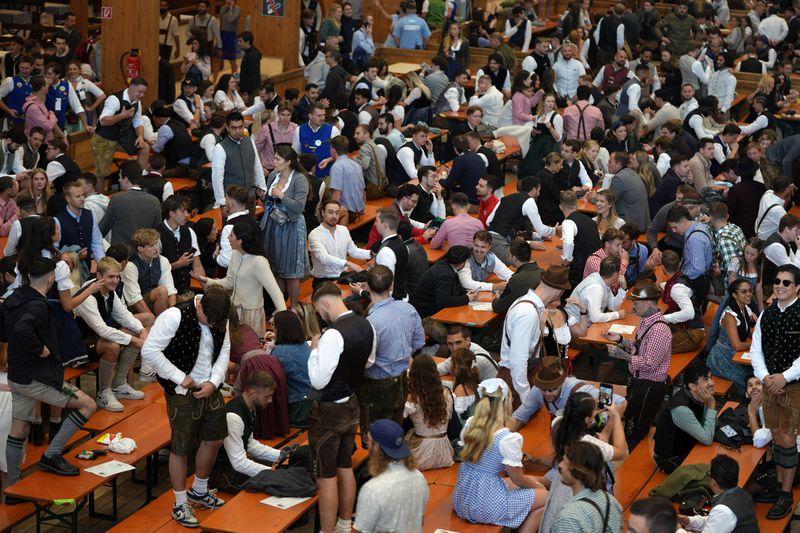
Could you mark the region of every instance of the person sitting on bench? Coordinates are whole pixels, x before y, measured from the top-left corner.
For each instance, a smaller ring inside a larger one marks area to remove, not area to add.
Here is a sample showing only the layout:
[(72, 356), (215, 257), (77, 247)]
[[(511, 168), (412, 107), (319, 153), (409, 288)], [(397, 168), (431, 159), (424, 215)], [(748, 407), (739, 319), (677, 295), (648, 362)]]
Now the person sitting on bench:
[(287, 453), (263, 444), (253, 438), (254, 420), (254, 413), (257, 408), (265, 408), (271, 401), (276, 388), (276, 382), (270, 374), (264, 371), (255, 371), (248, 376), (241, 395), (226, 404), (226, 417), (228, 434), (223, 441), (223, 450), (219, 453), (211, 475), (212, 483), (220, 491), (230, 493), (240, 492), (242, 483), (249, 478), (271, 467), (261, 462), (276, 462)]
[[(569, 396), (575, 392), (584, 392), (597, 399), (599, 395), (599, 389), (593, 384), (584, 382), (573, 376), (569, 376), (558, 357), (544, 356), (531, 378), (533, 385), (523, 404), (514, 411), (509, 423), (509, 430), (517, 431), (528, 423), (533, 416), (544, 406), (552, 416), (560, 416), (563, 412)], [(618, 406), (618, 411), (624, 413), (626, 402), (624, 398), (617, 394), (613, 394), (613, 403)]]
[[(147, 336), (147, 330), (140, 321), (135, 318), (116, 294), (116, 288), (119, 283), (122, 267), (114, 258), (104, 257), (97, 262), (96, 281), (100, 284), (100, 292), (95, 292), (74, 309), (84, 332), (84, 338), (88, 340), (93, 337), (96, 341), (96, 350), (100, 360), (97, 402), (98, 406), (109, 411), (121, 412), (125, 409), (118, 399), (142, 400), (145, 393), (136, 390), (126, 382), (128, 372), (133, 365)], [(88, 280), (80, 290), (86, 290), (95, 280)]]
[(152, 311), (154, 315), (158, 316), (167, 309), (175, 306), (177, 291), (174, 284), (169, 260), (159, 253), (160, 234), (155, 228), (140, 228), (132, 235), (132, 243), (137, 250), (130, 258), (122, 273), (124, 300), (134, 313)]
[(739, 464), (735, 459), (727, 455), (721, 454), (713, 458), (710, 463), (710, 485), (714, 496), (711, 500), (711, 509), (707, 516), (697, 515), (692, 516), (678, 515), (678, 520), (681, 526), (690, 531), (726, 532), (739, 531), (757, 531), (758, 527), (753, 498), (748, 492), (738, 486), (739, 470)]
[(709, 445), (713, 442), (717, 413), (714, 396), (714, 382), (710, 371), (703, 361), (695, 360), (684, 371), (684, 387), (680, 389), (664, 407), (664, 411), (656, 423), (654, 458), (659, 468), (667, 473), (672, 473), (683, 461), (697, 443)]
[(476, 343), (472, 342), (472, 333), (470, 327), (459, 324), (448, 325), (446, 336), (446, 342), (448, 350), (448, 358), (438, 364), (437, 368), (439, 375), (444, 375), (451, 374), (453, 366), (452, 359), (455, 352), (460, 349), (467, 349), (474, 353), (475, 359), (474, 368), (478, 369), (479, 381), (496, 377), (497, 373), (499, 369), (499, 365), (485, 349)]

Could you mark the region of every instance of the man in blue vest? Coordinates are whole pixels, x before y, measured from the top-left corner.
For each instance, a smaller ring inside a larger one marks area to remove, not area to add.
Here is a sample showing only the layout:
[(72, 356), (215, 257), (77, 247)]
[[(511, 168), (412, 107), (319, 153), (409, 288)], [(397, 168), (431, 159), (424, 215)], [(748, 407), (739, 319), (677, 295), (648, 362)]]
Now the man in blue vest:
[(66, 246), (76, 246), (80, 249), (79, 254), (85, 273), (89, 271), (91, 260), (100, 261), (105, 255), (103, 241), (97, 222), (89, 210), (84, 208), (85, 198), (82, 184), (76, 180), (66, 184), (63, 189), (66, 205), (56, 216), (56, 224), (60, 229), (60, 237), (59, 248)]
[(45, 70), (45, 78), (49, 86), (48, 92), (45, 103), (48, 109), (56, 114), (58, 127), (65, 131), (67, 111), (71, 109), (81, 122), (86, 130), (91, 133), (96, 129), (88, 124), (85, 111), (81, 104), (76, 92), (70, 83), (66, 80), (62, 79), (63, 73), (63, 67), (58, 63), (54, 62), (46, 63)]
[(325, 122), (325, 108), (323, 104), (316, 102), (309, 106), (308, 115), (309, 121), (295, 129), (292, 147), (298, 154), (309, 153), (316, 157), (317, 163), (313, 175), (324, 178), (330, 174), (330, 165), (333, 161), (330, 151), (330, 140), (334, 137), (339, 136), (340, 132), (337, 127)]
[(23, 124), (24, 121), (22, 109), (24, 103), (26, 99), (32, 92), (30, 81), (34, 59), (29, 55), (22, 55), (17, 62), (18, 74), (12, 77), (5, 78), (0, 85), (0, 108), (7, 116), (11, 124)]

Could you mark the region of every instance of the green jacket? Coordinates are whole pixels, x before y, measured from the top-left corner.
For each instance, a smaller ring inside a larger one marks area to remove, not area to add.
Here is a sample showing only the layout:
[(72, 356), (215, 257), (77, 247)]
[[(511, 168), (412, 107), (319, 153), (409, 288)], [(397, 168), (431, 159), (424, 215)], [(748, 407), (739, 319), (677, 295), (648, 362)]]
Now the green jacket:
[(710, 464), (693, 464), (679, 466), (661, 485), (650, 491), (650, 496), (662, 496), (669, 499), (682, 498), (690, 494), (703, 493), (709, 498), (713, 495), (710, 486)]
[(655, 35), (659, 40), (663, 37), (670, 38), (670, 43), (668, 49), (679, 56), (685, 54), (688, 50), (693, 36), (698, 34), (701, 30), (695, 18), (688, 14), (683, 17), (678, 17), (675, 13), (671, 13), (660, 21), (655, 27), (654, 31)]

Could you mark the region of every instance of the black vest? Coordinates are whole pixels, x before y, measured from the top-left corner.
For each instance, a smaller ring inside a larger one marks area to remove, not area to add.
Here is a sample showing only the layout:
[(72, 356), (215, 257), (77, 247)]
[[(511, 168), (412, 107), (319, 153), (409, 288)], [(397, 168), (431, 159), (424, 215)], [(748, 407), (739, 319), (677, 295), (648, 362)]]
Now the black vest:
[(573, 260), (570, 264), (570, 281), (576, 285), (581, 281), (586, 262), (591, 255), (602, 247), (597, 225), (592, 219), (585, 214), (577, 210), (568, 215), (565, 220), (571, 220), (576, 226), (578, 231), (574, 240)]
[[(114, 293), (109, 293), (107, 299), (99, 292), (95, 292), (90, 297), (96, 300), (98, 311), (105, 324), (110, 327), (117, 328), (118, 326), (113, 319), (112, 314), (114, 306)], [(84, 337), (97, 335), (98, 333), (91, 329), (87, 323), (80, 317), (76, 316), (76, 320), (84, 336)], [(86, 290), (96, 279), (92, 278), (86, 282), (75, 294), (76, 297)]]
[[(160, 232), (161, 248), (161, 254), (165, 257), (172, 263), (176, 261), (184, 254), (191, 251), (192, 247), (190, 230), (185, 226), (179, 227), (180, 240), (176, 240), (172, 231), (162, 222), (155, 228)], [(179, 294), (185, 293), (189, 290), (191, 281), (190, 273), (192, 269), (192, 264), (172, 271), (173, 280), (176, 288)]]
[(404, 183), (409, 180), (398, 160), (395, 149), (391, 142), (386, 137), (378, 137), (374, 139), (375, 144), (382, 146), (386, 149), (387, 155), (385, 164), (388, 181), (393, 184), (399, 185)]
[(82, 175), (80, 167), (66, 154), (62, 153), (57, 157), (54, 160), (62, 165), (65, 170), (64, 174), (53, 181), (54, 192), (61, 194), (63, 191), (64, 184), (80, 179)]
[(736, 517), (737, 521), (736, 526), (731, 533), (757, 533), (760, 531), (756, 517), (753, 498), (750, 494), (741, 488), (735, 487), (719, 494), (711, 500), (712, 506), (720, 505), (724, 505), (730, 509)]
[(619, 18), (613, 15), (607, 15), (602, 20), (599, 37), (599, 40), (597, 44), (598, 48), (606, 51), (615, 52), (617, 51), (617, 30), (621, 22)]
[(568, 166), (565, 160), (560, 172), (556, 176), (558, 186), (559, 190), (563, 191), (571, 189), (573, 187), (582, 187), (579, 176), (581, 168), (579, 159), (575, 159), (571, 165)]
[(300, 28), (305, 37), (304, 46), (301, 51), (301, 55), (303, 59), (304, 65), (308, 65), (316, 57), (318, 49), (318, 36), (316, 28), (313, 24), (309, 29), (301, 23)]
[(689, 122), (691, 118), (697, 115), (703, 116), (699, 108), (697, 108), (690, 112), (686, 117), (683, 123), (683, 130), (689, 133), (693, 139), (699, 140), (694, 130), (690, 125)]
[[(180, 95), (177, 100), (182, 100), (186, 105), (191, 114), (195, 114), (195, 105), (193, 97), (187, 97), (182, 91)], [(173, 118), (179, 120), (188, 127), (189, 124), (179, 115), (173, 111)]]
[(187, 127), (181, 119), (170, 118), (165, 125), (172, 131), (173, 135), (172, 139), (164, 146), (163, 152), (166, 162), (167, 168), (172, 168), (178, 165), (178, 161), (189, 158), (194, 154), (195, 146)]
[(696, 417), (698, 423), (702, 423), (704, 409), (704, 405), (693, 400), (687, 388), (685, 387), (678, 391), (664, 407), (656, 425), (654, 453), (660, 457), (665, 458), (677, 457), (684, 458), (689, 454), (697, 442), (695, 438), (675, 425), (670, 414), (672, 410), (678, 407), (688, 407)]
[(140, 178), (139, 184), (143, 190), (156, 197), (160, 203), (163, 201), (163, 196), (164, 188), (167, 182), (168, 181), (159, 174), (150, 173)]
[[(241, 395), (228, 402), (225, 407), (227, 413), (231, 413), (237, 415), (242, 419), (244, 427), (242, 435), (242, 443), (245, 449), (247, 449), (247, 445), (253, 433), (255, 421), (255, 414), (254, 410), (249, 409)], [(215, 470), (229, 466), (231, 464), (228, 456), (223, 447), (217, 456), (217, 460), (215, 464)]]
[(783, 372), (790, 368), (800, 351), (800, 303), (797, 301), (782, 312), (775, 303), (765, 309), (760, 319), (761, 335), (761, 346), (765, 364), (770, 375)]
[(29, 144), (23, 144), (23, 167), (28, 170), (31, 170), (38, 167), (41, 156), (39, 152), (32, 149)]
[[(778, 243), (783, 247), (789, 256), (791, 251), (795, 251), (796, 247), (794, 242), (788, 243), (783, 240), (777, 231), (765, 240), (762, 246), (762, 250), (773, 244)], [(774, 264), (766, 255), (764, 258), (762, 279), (767, 281), (769, 284), (775, 278), (777, 269), (780, 265)]]
[(497, 207), (492, 221), (489, 226), (489, 230), (497, 234), (506, 238), (510, 241), (515, 237), (517, 232), (524, 229), (526, 217), (522, 213), (523, 204), (531, 197), (525, 192), (518, 192), (507, 196), (503, 197)]
[(134, 253), (129, 260), (137, 267), (138, 273), (138, 283), (143, 296), (151, 290), (159, 285), (159, 281), (161, 276), (161, 265), (159, 256), (152, 260), (150, 264), (146, 263), (139, 255), (138, 253)]
[[(115, 124), (106, 126), (99, 123), (95, 133), (108, 140), (116, 141), (120, 138), (120, 134), (123, 129), (132, 128), (132, 118), (128, 118), (119, 121)], [(124, 90), (114, 94), (120, 103), (119, 110), (114, 114), (116, 115), (132, 107), (138, 109), (140, 102), (133, 103), (123, 100), (123, 96)]]
[(526, 18), (523, 23), (522, 27), (518, 27), (514, 35), (511, 36), (508, 42), (508, 46), (515, 46), (521, 48), (523, 47), (525, 38), (525, 34), (530, 21)]
[(34, 216), (30, 216), (23, 218), (19, 219), (20, 225), (20, 236), (17, 245), (17, 253), (23, 248), (24, 244), (26, 238), (29, 233), (30, 229), (34, 223), (39, 217), (38, 215)]
[(340, 333), (344, 341), (338, 364), (325, 388), (321, 390), (312, 388), (308, 398), (316, 401), (331, 402), (345, 398), (354, 394), (357, 390), (363, 378), (365, 367), (372, 350), (374, 338), (374, 330), (366, 318), (360, 317), (351, 312), (347, 312), (332, 323), (329, 327)]
[(487, 63), (487, 65), (482, 68), (484, 75), (488, 75), (491, 79), (492, 83), (496, 88), (502, 92), (507, 78), (509, 74), (507, 69), (501, 66), (495, 74), (491, 69), (490, 69)]
[(393, 297), (398, 300), (401, 300), (407, 296), (406, 274), (408, 261), (408, 249), (398, 235), (395, 235), (380, 244), (379, 248), (387, 247), (393, 251), (396, 257), (394, 273), (394, 282)]
[(81, 208), (80, 221), (76, 220), (68, 211), (68, 207), (60, 211), (56, 217), (60, 223), (61, 239), (61, 246), (77, 245), (81, 248), (86, 248), (90, 258), (91, 256), (91, 248), (93, 225), (93, 217), (91, 211)]
[(705, 293), (699, 294), (694, 288), (694, 282), (684, 275), (681, 275), (675, 282), (679, 283), (691, 289), (692, 291), (691, 301), (694, 309), (694, 316), (691, 320), (675, 325), (679, 327), (693, 329), (704, 329), (701, 306), (705, 298)]
[(761, 74), (763, 71), (763, 65), (759, 59), (755, 58), (747, 58), (740, 63), (740, 72), (743, 72)]
[[(197, 314), (194, 297), (188, 301), (175, 305), (181, 314), (181, 321), (177, 331), (168, 345), (163, 351), (164, 357), (185, 374), (189, 374), (195, 365), (200, 348), (201, 334), (201, 326)], [(226, 332), (210, 328), (213, 341), (212, 366), (216, 361), (221, 351)], [(176, 384), (159, 376), (158, 381), (169, 395), (174, 393)]]

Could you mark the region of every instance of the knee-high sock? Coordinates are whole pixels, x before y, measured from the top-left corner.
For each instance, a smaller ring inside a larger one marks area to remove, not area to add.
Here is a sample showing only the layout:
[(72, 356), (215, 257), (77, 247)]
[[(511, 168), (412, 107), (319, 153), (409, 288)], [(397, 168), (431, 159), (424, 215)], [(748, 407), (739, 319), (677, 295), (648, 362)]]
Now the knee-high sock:
[(6, 449), (7, 471), (7, 477), (9, 486), (20, 480), (21, 462), (22, 464), (25, 440), (14, 437), (10, 435), (7, 438)]
[(98, 392), (97, 390), (98, 395), (111, 387), (112, 379), (117, 363), (107, 361), (101, 357), (99, 369)]
[(61, 455), (69, 439), (85, 424), (87, 420), (78, 410), (70, 412), (64, 421), (58, 433), (53, 438), (49, 447), (43, 454), (48, 457), (53, 457)]
[(119, 356), (116, 366), (116, 373), (111, 384), (112, 388), (116, 388), (126, 383), (127, 379), (127, 375), (130, 369), (133, 365), (139, 353), (138, 349), (130, 345), (124, 347)]

